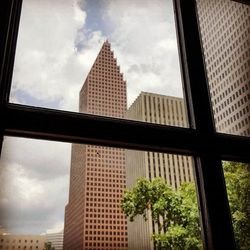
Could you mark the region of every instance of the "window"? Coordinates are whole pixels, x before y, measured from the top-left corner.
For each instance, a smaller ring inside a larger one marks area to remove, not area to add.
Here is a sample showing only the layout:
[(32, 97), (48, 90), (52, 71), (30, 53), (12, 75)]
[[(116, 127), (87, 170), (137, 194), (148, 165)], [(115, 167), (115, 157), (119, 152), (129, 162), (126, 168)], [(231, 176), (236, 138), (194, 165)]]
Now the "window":
[(195, 157), (197, 182), (201, 212), (205, 246), (209, 249), (234, 249), (234, 239), (221, 164), (221, 159), (250, 162), (249, 150), (249, 138), (220, 134), (215, 131), (210, 103), (198, 30), (196, 16), (196, 7), (194, 1), (174, 0), (174, 5), (176, 12), (176, 23), (178, 30), (179, 46), (185, 93), (187, 101), (188, 112), (191, 128), (181, 128), (148, 124), (117, 119), (97, 117), (93, 115), (79, 114), (12, 104), (8, 102), (17, 33), (22, 1), (11, 0), (1, 4), (0, 26), (1, 30), (0, 54), (1, 62), (0, 109), (1, 121), (1, 142), (4, 135), (69, 142), (88, 143), (98, 143), (102, 145), (134, 149), (158, 151), (169, 153), (189, 154)]

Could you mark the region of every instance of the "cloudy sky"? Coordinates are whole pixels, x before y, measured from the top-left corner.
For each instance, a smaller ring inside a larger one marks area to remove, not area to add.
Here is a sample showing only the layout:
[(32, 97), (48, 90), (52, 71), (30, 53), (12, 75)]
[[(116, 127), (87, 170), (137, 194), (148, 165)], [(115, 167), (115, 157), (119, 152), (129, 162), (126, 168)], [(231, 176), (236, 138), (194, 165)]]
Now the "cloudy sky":
[[(81, 0), (24, 0), (19, 32), (11, 93), (11, 102), (42, 107), (73, 111), (78, 111), (78, 93), (104, 41), (108, 39), (127, 82), (128, 104), (131, 104), (141, 91), (145, 91), (175, 96), (182, 96), (181, 84), (172, 6), (172, 1), (168, 0)], [(70, 144), (10, 138), (5, 138), (1, 162), (0, 181), (5, 184), (0, 194), (0, 225), (8, 227), (10, 231), (20, 233), (42, 233), (49, 229), (57, 230), (63, 227), (64, 208), (68, 198), (68, 190), (70, 159)]]
[(39, 234), (51, 230), (58, 231), (63, 227), (64, 213), (64, 208), (67, 202), (68, 196), (70, 157), (70, 144), (44, 141), (12, 138), (5, 138), (1, 157), (0, 180), (1, 185), (0, 194), (0, 224), (13, 233), (20, 233)]

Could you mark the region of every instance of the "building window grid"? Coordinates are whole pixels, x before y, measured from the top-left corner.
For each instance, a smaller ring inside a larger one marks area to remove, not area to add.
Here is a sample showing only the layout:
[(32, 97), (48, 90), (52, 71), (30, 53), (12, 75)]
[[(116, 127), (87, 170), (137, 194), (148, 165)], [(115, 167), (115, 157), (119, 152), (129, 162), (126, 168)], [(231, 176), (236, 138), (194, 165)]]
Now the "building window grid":
[[(19, 4), (19, 9), (21, 7)], [(18, 10), (17, 13), (18, 15)], [(15, 36), (14, 39), (15, 41)], [(17, 4), (17, 6), (18, 6), (18, 5)], [(17, 25), (17, 24), (16, 23), (16, 25)]]

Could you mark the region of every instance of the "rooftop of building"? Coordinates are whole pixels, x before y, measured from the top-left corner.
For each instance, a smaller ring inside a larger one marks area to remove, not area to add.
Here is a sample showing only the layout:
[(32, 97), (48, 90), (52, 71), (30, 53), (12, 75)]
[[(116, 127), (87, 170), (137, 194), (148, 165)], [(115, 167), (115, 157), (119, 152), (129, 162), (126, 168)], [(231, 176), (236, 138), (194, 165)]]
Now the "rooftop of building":
[(152, 96), (162, 98), (173, 100), (177, 100), (182, 101), (183, 99), (182, 97), (178, 97), (167, 95), (160, 94), (156, 93), (148, 92), (141, 91), (139, 95), (137, 97), (132, 103), (129, 107), (128, 110), (140, 100), (140, 98), (142, 98), (144, 96)]

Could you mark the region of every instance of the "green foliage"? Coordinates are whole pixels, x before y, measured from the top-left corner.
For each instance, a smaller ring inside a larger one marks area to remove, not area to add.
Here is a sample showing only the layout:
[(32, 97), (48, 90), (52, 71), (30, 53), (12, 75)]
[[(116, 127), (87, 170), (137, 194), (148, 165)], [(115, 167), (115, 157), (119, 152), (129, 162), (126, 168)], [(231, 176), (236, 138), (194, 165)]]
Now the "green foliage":
[[(185, 183), (176, 191), (166, 184), (164, 180), (157, 178), (151, 181), (144, 178), (140, 178), (131, 190), (126, 190), (122, 200), (121, 207), (126, 215), (132, 222), (137, 215), (142, 215), (146, 221), (149, 211), (155, 224), (157, 224), (160, 233), (152, 235), (152, 238), (159, 249), (185, 249), (189, 250), (202, 249), (202, 245), (200, 237), (201, 231), (199, 225), (199, 213), (194, 183)], [(223, 165), (229, 203), (231, 211), (237, 249), (248, 249), (248, 243), (250, 228), (248, 214), (249, 205), (250, 175), (250, 165), (241, 163), (224, 162)]]
[(228, 197), (232, 218), (237, 249), (249, 249), (248, 243), (250, 228), (248, 214), (248, 209), (250, 209), (249, 193), (250, 187), (250, 165), (248, 164), (232, 162), (224, 162), (223, 165)]
[(55, 247), (53, 247), (51, 242), (46, 242), (44, 248), (46, 250), (55, 250)]
[(201, 244), (200, 239), (194, 236), (191, 236), (189, 230), (180, 225), (172, 225), (168, 227), (168, 231), (164, 234), (157, 234), (153, 235), (153, 238), (158, 248), (163, 249), (167, 249), (171, 250), (173, 249), (177, 250), (190, 249), (190, 250), (194, 249), (201, 249)]
[(158, 226), (159, 230), (163, 233), (155, 234), (152, 237), (157, 246), (161, 249), (200, 249), (201, 246), (199, 220), (196, 196), (194, 184), (190, 183), (184, 185), (176, 192), (161, 179), (157, 178), (151, 181), (141, 177), (130, 191), (126, 190), (121, 205), (124, 212), (129, 219), (133, 221), (134, 217), (138, 215), (143, 215), (145, 220), (147, 220), (147, 215), (149, 211), (151, 211), (152, 219)]

